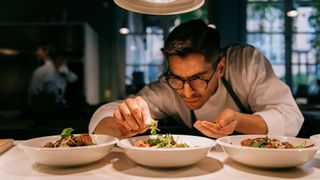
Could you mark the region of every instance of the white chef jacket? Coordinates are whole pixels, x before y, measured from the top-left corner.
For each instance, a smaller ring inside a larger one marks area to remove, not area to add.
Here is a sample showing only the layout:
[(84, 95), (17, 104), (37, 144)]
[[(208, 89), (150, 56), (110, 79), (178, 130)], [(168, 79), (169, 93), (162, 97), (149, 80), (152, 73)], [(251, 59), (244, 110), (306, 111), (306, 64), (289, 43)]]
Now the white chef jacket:
[[(269, 61), (254, 47), (246, 45), (236, 45), (227, 49), (225, 55), (225, 72), (224, 76), (228, 81), (244, 106), (251, 109), (254, 113), (261, 116), (266, 122), (268, 129), (268, 135), (296, 136), (301, 128), (304, 119), (292, 95), (289, 87), (276, 77)], [(192, 126), (191, 113), (175, 90), (174, 90), (165, 82), (160, 81), (146, 86), (137, 94), (144, 98), (148, 104), (151, 114), (154, 119), (161, 119), (169, 117), (182, 121), (191, 128)], [(240, 111), (233, 99), (228, 92), (220, 79), (217, 91), (208, 100), (201, 108), (194, 111), (198, 120), (206, 120), (211, 121), (217, 117), (225, 108), (229, 108)], [(91, 119), (89, 126), (89, 133), (92, 133), (99, 121), (108, 116), (112, 116), (113, 112), (122, 101), (117, 101), (102, 106), (96, 111)]]
[(31, 101), (32, 95), (36, 95), (41, 93), (43, 92), (50, 93), (54, 94), (56, 103), (64, 103), (64, 95), (67, 83), (68, 82), (73, 82), (77, 80), (77, 78), (76, 74), (75, 74), (69, 70), (66, 64), (61, 65), (58, 70), (55, 67), (52, 61), (48, 59), (45, 62), (42, 66), (37, 68), (34, 72), (31, 80), (29, 86), (29, 91), (28, 93), (29, 101)]

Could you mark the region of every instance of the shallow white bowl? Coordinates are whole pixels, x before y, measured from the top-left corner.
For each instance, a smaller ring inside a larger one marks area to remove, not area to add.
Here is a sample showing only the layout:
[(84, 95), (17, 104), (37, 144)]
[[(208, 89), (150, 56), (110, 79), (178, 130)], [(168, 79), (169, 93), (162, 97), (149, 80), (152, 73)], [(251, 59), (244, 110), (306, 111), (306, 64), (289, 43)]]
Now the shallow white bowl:
[(317, 134), (310, 136), (310, 139), (319, 143), (320, 143), (320, 134)]
[(117, 138), (105, 135), (98, 135), (90, 134), (91, 137), (95, 145), (75, 147), (59, 148), (47, 148), (41, 147), (48, 142), (54, 142), (61, 138), (58, 135), (54, 136), (49, 136), (36, 138), (24, 141), (17, 145), (19, 148), (23, 149), (26, 154), (34, 161), (38, 163), (47, 165), (56, 166), (72, 166), (88, 164), (101, 159), (107, 155), (111, 150), (114, 145), (118, 142)]
[(116, 144), (122, 148), (127, 156), (134, 161), (138, 163), (146, 166), (167, 168), (172, 167), (178, 167), (190, 165), (195, 163), (207, 156), (207, 154), (211, 148), (216, 145), (215, 141), (211, 139), (203, 137), (186, 135), (173, 135), (173, 138), (179, 143), (186, 143), (191, 147), (183, 148), (151, 148), (137, 147), (133, 146), (135, 142), (141, 139), (145, 141), (147, 139), (155, 136), (149, 135), (151, 136), (139, 136), (121, 140)]
[(306, 142), (306, 146), (313, 144), (315, 145), (309, 148), (281, 149), (275, 149), (261, 148), (249, 147), (241, 146), (240, 142), (245, 139), (250, 138), (265, 137), (265, 135), (238, 135), (234, 136), (228, 136), (217, 139), (217, 143), (221, 145), (226, 153), (230, 156), (229, 157), (238, 162), (251, 166), (267, 168), (284, 168), (297, 166), (303, 164), (312, 159), (319, 148), (319, 145), (314, 141), (308, 139), (304, 139), (292, 137), (276, 136), (268, 136), (269, 138), (273, 138), (277, 139), (281, 141), (286, 141), (290, 143), (294, 146), (302, 145)]

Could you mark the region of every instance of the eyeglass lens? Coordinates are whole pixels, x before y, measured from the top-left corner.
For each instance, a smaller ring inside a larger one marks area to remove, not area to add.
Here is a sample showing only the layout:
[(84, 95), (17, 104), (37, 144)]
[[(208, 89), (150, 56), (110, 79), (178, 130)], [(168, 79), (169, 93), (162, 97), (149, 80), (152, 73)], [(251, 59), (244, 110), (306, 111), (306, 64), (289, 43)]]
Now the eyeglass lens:
[(207, 85), (207, 81), (199, 79), (189, 80), (181, 80), (176, 78), (172, 78), (168, 80), (169, 83), (172, 88), (179, 90), (184, 88), (185, 81), (186, 82), (188, 82), (191, 88), (195, 90), (201, 90), (205, 89)]

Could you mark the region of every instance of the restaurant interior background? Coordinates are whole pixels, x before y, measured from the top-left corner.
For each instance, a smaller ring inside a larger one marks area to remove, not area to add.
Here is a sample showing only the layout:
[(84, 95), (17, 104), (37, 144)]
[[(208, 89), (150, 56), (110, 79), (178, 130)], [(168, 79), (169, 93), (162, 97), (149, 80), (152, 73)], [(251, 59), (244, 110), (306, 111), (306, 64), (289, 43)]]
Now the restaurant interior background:
[[(316, 0), (274, 0), (270, 1), (262, 0), (207, 0), (200, 9), (187, 13), (176, 15), (147, 15), (130, 12), (119, 7), (111, 0), (49, 0), (45, 1), (37, 0), (9, 0), (11, 1), (0, 1), (0, 137), (5, 138), (25, 139), (40, 136), (56, 134), (66, 127), (73, 127), (77, 133), (87, 132), (87, 126), (92, 115), (99, 106), (107, 102), (134, 94), (146, 84), (157, 80), (166, 68), (166, 63), (159, 49), (163, 46), (163, 41), (173, 27), (190, 19), (201, 18), (217, 27), (221, 34), (223, 46), (236, 42), (252, 44), (262, 51), (272, 64), (276, 74), (290, 87), (305, 117), (305, 122), (299, 136), (308, 138), (311, 134), (320, 133), (320, 35), (320, 2)], [(68, 84), (66, 94), (68, 109), (57, 110), (46, 100), (40, 100), (37, 108), (30, 108), (27, 103), (27, 95), (28, 85), (33, 71), (39, 64), (34, 55), (37, 42), (46, 40), (51, 42), (59, 48), (68, 52), (68, 67), (77, 74), (79, 78), (75, 83)], [(170, 120), (164, 120), (159, 125), (174, 130), (179, 124)], [(293, 8), (297, 9), (298, 16), (289, 17), (286, 13)]]

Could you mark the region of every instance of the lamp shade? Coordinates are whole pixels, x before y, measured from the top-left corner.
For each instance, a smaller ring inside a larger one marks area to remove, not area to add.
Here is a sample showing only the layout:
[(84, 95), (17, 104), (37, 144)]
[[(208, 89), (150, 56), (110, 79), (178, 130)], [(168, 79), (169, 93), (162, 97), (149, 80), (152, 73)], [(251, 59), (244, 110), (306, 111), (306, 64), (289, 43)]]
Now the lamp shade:
[(135, 12), (144, 14), (157, 15), (171, 15), (184, 13), (189, 12), (195, 10), (199, 8), (203, 5), (205, 0), (114, 0), (115, 3), (119, 6), (127, 10)]

